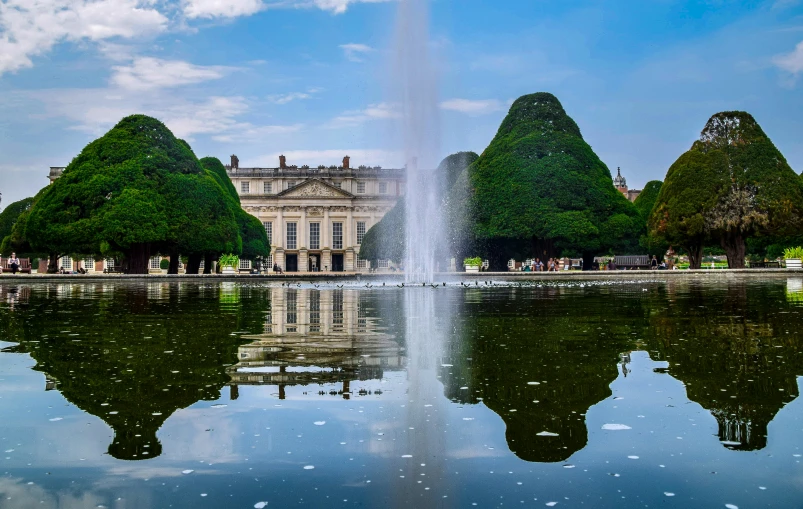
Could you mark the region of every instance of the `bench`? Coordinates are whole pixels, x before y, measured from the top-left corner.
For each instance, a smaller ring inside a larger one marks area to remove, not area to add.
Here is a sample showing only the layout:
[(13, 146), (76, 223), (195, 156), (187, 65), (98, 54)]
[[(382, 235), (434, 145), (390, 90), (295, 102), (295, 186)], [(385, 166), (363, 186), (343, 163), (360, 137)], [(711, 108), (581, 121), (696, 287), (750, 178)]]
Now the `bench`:
[(614, 256), (614, 262), (617, 268), (618, 269), (622, 270), (629, 269), (627, 270), (642, 269), (646, 270), (650, 269), (650, 257), (647, 255), (636, 255), (634, 256)]
[[(31, 274), (31, 262), (29, 258), (19, 258), (20, 263), (18, 268), (18, 272), (23, 273)], [(9, 264), (9, 259), (7, 258), (2, 261), (2, 273), (11, 273), (12, 270)]]
[(762, 261), (758, 262), (748, 262), (748, 268), (773, 268), (775, 269), (780, 268), (780, 262), (776, 261)]

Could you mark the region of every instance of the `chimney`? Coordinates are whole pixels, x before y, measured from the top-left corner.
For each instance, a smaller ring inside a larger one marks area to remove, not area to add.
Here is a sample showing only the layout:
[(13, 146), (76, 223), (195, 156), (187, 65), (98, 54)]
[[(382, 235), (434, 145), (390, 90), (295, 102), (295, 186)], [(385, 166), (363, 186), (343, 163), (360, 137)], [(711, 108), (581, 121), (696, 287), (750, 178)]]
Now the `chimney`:
[(343, 168), (345, 169), (349, 169), (350, 167), (350, 158), (349, 156), (345, 156), (343, 159)]
[(286, 157), (284, 155), (280, 155), (279, 158), (279, 164), (280, 169), (287, 169), (286, 161)]
[(231, 155), (231, 169), (238, 169), (239, 161), (238, 157), (235, 155)]

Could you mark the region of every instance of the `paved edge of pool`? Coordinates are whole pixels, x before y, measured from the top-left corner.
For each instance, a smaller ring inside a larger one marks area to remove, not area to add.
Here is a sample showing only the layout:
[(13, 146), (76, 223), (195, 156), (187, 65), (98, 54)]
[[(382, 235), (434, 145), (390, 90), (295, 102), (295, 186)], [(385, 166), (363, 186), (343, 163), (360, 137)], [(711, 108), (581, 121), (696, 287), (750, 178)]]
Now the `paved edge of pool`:
[[(515, 280), (651, 280), (656, 281), (676, 279), (780, 278), (791, 276), (803, 276), (803, 269), (709, 269), (705, 270), (664, 270), (602, 271), (524, 272), (435, 273), (435, 280)], [(28, 274), (17, 275), (3, 274), (0, 278), (0, 285), (4, 282), (68, 282), (117, 281), (283, 281), (344, 280), (399, 280), (403, 275), (399, 273), (365, 273), (301, 273), (260, 275), (250, 274), (222, 275), (218, 274), (204, 275), (192, 275), (182, 274), (176, 275), (158, 274), (136, 275), (112, 274)]]

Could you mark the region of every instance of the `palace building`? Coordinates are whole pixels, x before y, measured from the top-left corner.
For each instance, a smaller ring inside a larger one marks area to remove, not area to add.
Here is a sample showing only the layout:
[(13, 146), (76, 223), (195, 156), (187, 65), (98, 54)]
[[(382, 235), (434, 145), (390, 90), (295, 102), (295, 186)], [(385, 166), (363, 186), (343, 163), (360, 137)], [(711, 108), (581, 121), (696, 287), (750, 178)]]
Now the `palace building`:
[(634, 202), (641, 192), (641, 190), (632, 189), (628, 189), (627, 185), (626, 180), (621, 174), (621, 170), (618, 166), (617, 171), (617, 176), (613, 178), (613, 183), (617, 190), (621, 192), (632, 202)]
[[(239, 195), (242, 208), (262, 221), (271, 245), (271, 253), (267, 269), (275, 264), (285, 272), (346, 271), (366, 270), (370, 268), (368, 261), (357, 259), (364, 234), (384, 216), (404, 193), (406, 181), (406, 170), (363, 166), (352, 169), (349, 156), (344, 157), (341, 165), (321, 166), (316, 167), (288, 165), (284, 156), (279, 156), (279, 166), (274, 168), (240, 167), (238, 156), (232, 155), (226, 170)], [(49, 177), (51, 182), (60, 177), (65, 167), (51, 167)], [(241, 260), (240, 270), (251, 269), (251, 260)], [(379, 269), (388, 268), (388, 262), (379, 259)], [(158, 270), (159, 258), (154, 257), (152, 270)]]
[[(239, 194), (242, 207), (263, 222), (272, 248), (270, 265), (275, 264), (287, 272), (364, 270), (369, 268), (367, 261), (358, 259), (359, 249), (366, 231), (382, 219), (404, 193), (406, 173), (405, 169), (387, 169), (363, 166), (351, 168), (349, 156), (344, 157), (341, 166), (289, 166), (284, 156), (279, 156), (279, 166), (275, 168), (240, 168), (238, 157), (233, 155), (230, 164), (226, 166), (228, 174)], [(380, 268), (387, 268), (387, 262), (379, 260)]]

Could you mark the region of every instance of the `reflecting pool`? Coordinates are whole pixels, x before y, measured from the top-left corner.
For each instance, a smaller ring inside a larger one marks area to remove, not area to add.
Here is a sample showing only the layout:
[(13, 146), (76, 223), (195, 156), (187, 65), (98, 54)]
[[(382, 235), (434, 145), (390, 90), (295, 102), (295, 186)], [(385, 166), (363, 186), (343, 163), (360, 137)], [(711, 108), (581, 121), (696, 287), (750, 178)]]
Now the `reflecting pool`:
[(282, 284), (262, 282), (87, 282), (0, 284), (0, 508), (57, 507), (159, 508), (164, 507), (499, 507), (518, 506), (575, 507), (798, 507), (803, 499), (803, 403), (798, 398), (803, 365), (803, 277), (724, 277), (699, 281), (684, 277), (661, 281), (459, 282), (409, 288), (393, 281)]

